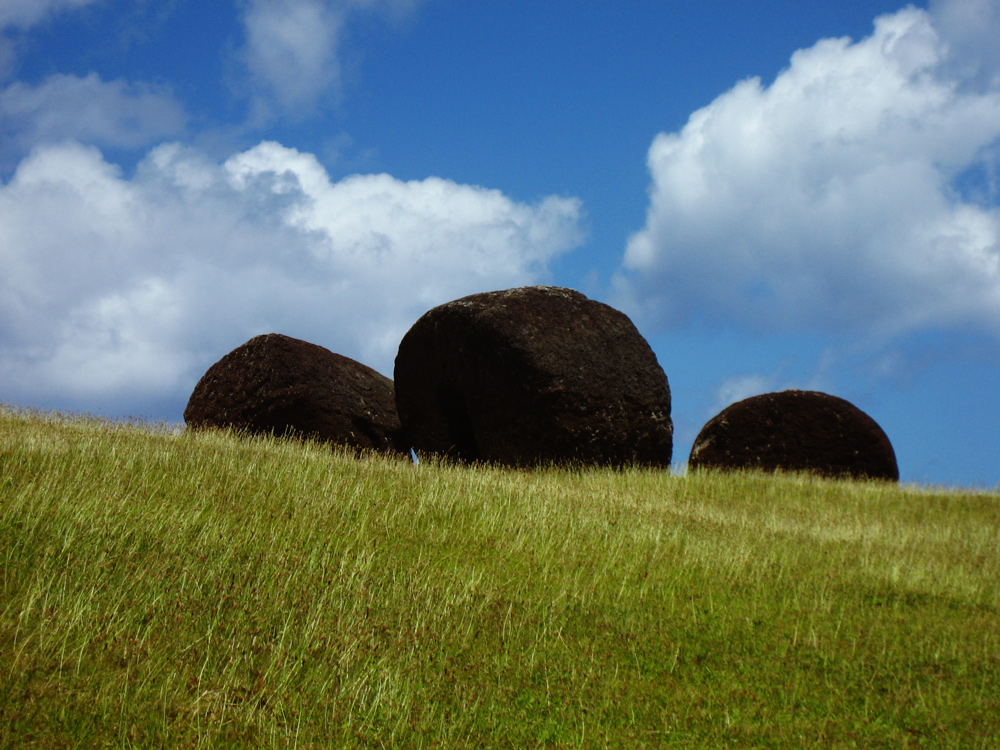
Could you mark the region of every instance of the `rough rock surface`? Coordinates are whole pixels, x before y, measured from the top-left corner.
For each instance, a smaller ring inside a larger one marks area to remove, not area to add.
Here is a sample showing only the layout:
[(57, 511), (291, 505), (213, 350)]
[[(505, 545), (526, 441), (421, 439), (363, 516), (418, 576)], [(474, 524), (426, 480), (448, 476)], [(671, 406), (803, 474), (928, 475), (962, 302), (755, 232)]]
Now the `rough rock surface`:
[(364, 365), (314, 344), (279, 334), (272, 333), (255, 337), (228, 354), (211, 366), (195, 387), (184, 412), (184, 420), (192, 427), (218, 427), (240, 429), (255, 433), (294, 434), (353, 448), (408, 455), (409, 449), (402, 440), (392, 381)]
[(396, 401), (404, 433), (418, 453), (440, 454), (462, 461), (528, 466), (556, 463), (669, 466), (672, 453), (669, 383), (652, 350), (625, 314), (572, 290), (552, 287), (525, 287), (469, 296), (434, 308), (421, 317), (402, 339), (395, 364)]
[(694, 442), (688, 464), (691, 469), (706, 468), (732, 469), (741, 468), (814, 472), (828, 477), (849, 476), (898, 481), (899, 475), (895, 454), (888, 437), (873, 419), (846, 400), (820, 392), (788, 390), (755, 396), (729, 406), (705, 425)]

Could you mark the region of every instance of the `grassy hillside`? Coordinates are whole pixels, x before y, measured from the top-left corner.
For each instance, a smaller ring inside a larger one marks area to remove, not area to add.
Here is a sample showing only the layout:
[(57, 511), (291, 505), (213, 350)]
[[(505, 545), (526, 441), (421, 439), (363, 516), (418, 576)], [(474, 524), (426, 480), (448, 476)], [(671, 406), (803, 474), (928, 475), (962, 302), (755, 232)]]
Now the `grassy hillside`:
[(212, 433), (174, 435), (165, 429), (0, 410), (0, 747), (774, 747), (998, 747), (1000, 738), (1000, 495), (750, 474), (677, 476), (651, 471), (550, 470), (530, 472), (352, 459), (317, 446)]

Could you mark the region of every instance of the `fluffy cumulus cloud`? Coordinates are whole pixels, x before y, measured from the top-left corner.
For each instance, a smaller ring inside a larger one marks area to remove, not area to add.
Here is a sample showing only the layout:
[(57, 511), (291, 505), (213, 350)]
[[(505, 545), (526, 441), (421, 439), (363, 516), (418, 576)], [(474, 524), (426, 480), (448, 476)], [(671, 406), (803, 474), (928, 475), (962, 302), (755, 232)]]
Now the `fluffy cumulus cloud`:
[(186, 118), (183, 106), (164, 88), (143, 84), (131, 84), (121, 80), (105, 82), (95, 72), (83, 77), (55, 74), (34, 87), (18, 81), (0, 90), (0, 135), (5, 141), (0, 151), (9, 156), (14, 153), (22, 155), (35, 145), (73, 139), (108, 147), (137, 148), (177, 135), (184, 129)]
[(437, 179), (403, 182), (386, 175), (354, 176), (335, 183), (312, 155), (266, 142), (219, 163), (176, 143), (155, 148), (128, 179), (95, 148), (72, 143), (37, 148), (0, 189), (0, 374), (6, 400), (87, 410), (167, 402), (176, 418), (197, 378), (221, 355), (256, 334), (273, 331), (303, 338), (360, 360), (390, 375), (396, 346), (410, 324), (430, 306), (467, 293), (544, 280), (549, 260), (580, 242), (578, 202), (553, 196), (533, 205), (518, 204), (497, 191)]
[[(797, 53), (769, 87), (756, 78), (744, 81), (692, 116), (680, 132), (659, 134), (648, 151), (652, 181), (646, 227), (630, 238), (617, 285), (619, 303), (666, 328), (694, 318), (776, 332), (798, 329), (879, 338), (930, 328), (965, 326), (994, 329), (1000, 314), (1000, 218), (995, 193), (981, 177), (994, 169), (1000, 128), (1000, 92), (988, 74), (988, 59), (961, 51), (934, 22), (960, 6), (942, 1), (935, 16), (912, 7), (876, 20), (873, 35), (856, 43), (848, 39), (827, 39)], [(949, 32), (973, 34), (973, 25), (954, 16), (946, 25)]]
[(265, 120), (278, 114), (289, 116), (304, 116), (312, 113), (322, 99), (338, 96), (341, 79), (340, 49), (345, 23), (349, 14), (364, 9), (377, 10), (392, 18), (402, 15), (415, 5), (417, 0), (249, 0), (243, 17), (245, 41), (240, 55), (249, 75), (249, 93), (254, 106), (256, 119)]

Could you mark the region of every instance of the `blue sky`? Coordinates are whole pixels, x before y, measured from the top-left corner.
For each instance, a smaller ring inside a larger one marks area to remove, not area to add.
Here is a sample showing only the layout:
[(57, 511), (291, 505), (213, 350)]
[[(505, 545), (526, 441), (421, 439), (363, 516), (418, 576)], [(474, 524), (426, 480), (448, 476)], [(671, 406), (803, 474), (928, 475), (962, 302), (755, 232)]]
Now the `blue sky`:
[(178, 421), (197, 378), (218, 358), (256, 334), (273, 331), (304, 338), (391, 374), (396, 345), (411, 323), (432, 306), (469, 293), (535, 283), (570, 286), (627, 312), (653, 347), (672, 384), (676, 463), (684, 463), (699, 427), (735, 399), (791, 387), (821, 390), (849, 399), (879, 422), (893, 441), (904, 482), (1000, 487), (1000, 186), (1000, 51), (1000, 0), (942, 0), (905, 6), (890, 2), (547, 2), (444, 0), (0, 0), (0, 401), (16, 405)]

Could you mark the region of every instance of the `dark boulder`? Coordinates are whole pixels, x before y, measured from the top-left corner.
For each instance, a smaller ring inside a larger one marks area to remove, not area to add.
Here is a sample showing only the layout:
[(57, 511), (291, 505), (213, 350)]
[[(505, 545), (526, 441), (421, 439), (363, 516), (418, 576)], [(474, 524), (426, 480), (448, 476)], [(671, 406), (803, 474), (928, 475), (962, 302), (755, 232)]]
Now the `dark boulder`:
[(873, 419), (846, 400), (820, 392), (788, 390), (751, 397), (731, 405), (707, 423), (696, 438), (689, 459), (689, 468), (737, 469), (742, 468), (812, 472), (831, 477), (845, 476), (898, 481), (899, 473), (894, 451), (888, 437)]
[(228, 354), (211, 366), (195, 387), (184, 412), (184, 419), (189, 426), (231, 428), (258, 434), (297, 435), (356, 449), (408, 455), (409, 449), (401, 439), (392, 381), (362, 364), (305, 341), (273, 333), (255, 337)]
[(526, 287), (469, 296), (434, 308), (422, 316), (403, 337), (395, 363), (396, 402), (405, 435), (418, 453), (439, 454), (460, 460), (514, 466), (532, 466), (552, 463), (669, 466), (672, 450), (669, 383), (652, 350), (625, 314), (569, 289), (550, 287)]

